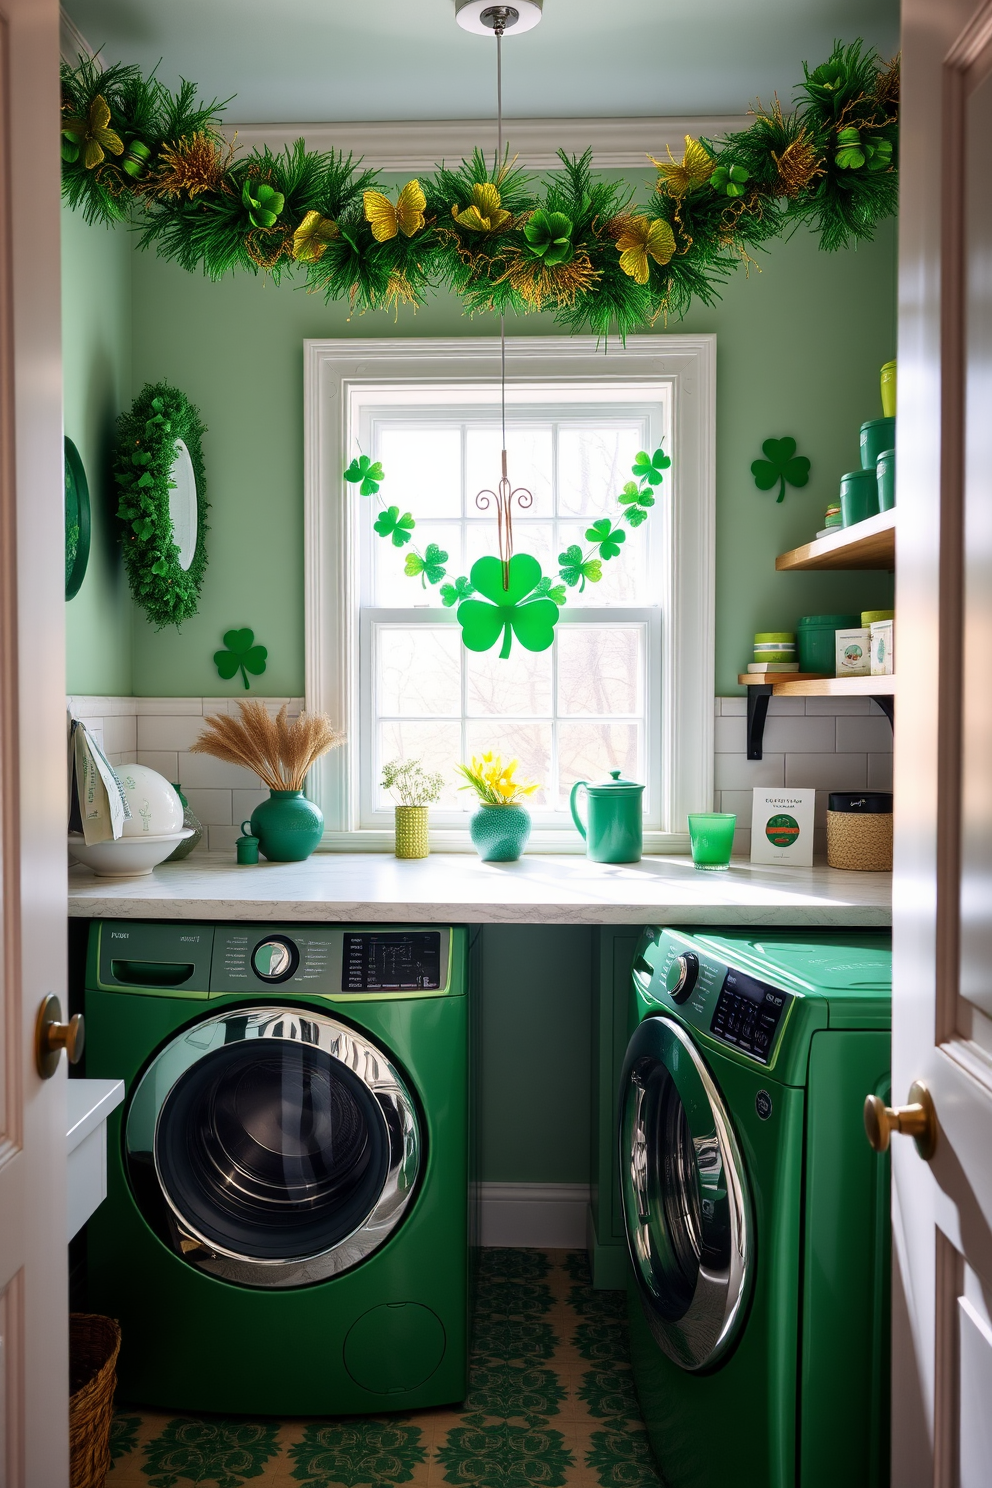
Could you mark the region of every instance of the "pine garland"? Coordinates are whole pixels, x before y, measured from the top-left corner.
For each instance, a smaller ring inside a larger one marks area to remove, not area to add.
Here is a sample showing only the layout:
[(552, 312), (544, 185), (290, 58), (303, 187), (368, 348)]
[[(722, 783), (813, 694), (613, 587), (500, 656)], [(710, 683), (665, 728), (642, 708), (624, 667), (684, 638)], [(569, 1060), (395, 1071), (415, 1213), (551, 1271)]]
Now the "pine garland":
[(572, 159), (560, 151), (561, 168), (540, 179), (478, 150), (456, 169), (440, 167), (426, 181), (410, 181), (395, 202), (384, 194), (378, 175), (346, 155), (308, 151), (302, 140), (277, 154), (262, 148), (240, 158), (218, 133), (224, 103), (198, 101), (196, 85), (184, 82), (176, 94), (132, 65), (99, 69), (89, 60), (62, 69), (63, 196), (91, 222), (131, 221), (141, 246), (215, 280), (237, 270), (281, 276), (302, 270), (308, 289), (363, 309), (422, 304), (435, 286), (451, 288), (469, 312), (549, 310), (564, 329), (622, 336), (661, 317), (682, 317), (694, 299), (711, 305), (732, 270), (797, 223), (807, 223), (828, 252), (871, 238), (878, 223), (897, 205), (898, 70), (860, 42), (836, 46), (827, 62), (812, 70), (805, 66), (794, 110), (758, 110), (750, 127), (717, 141), (686, 139), (684, 157), (656, 161), (658, 183), (645, 209), (632, 208), (633, 191), (593, 176), (590, 153)]

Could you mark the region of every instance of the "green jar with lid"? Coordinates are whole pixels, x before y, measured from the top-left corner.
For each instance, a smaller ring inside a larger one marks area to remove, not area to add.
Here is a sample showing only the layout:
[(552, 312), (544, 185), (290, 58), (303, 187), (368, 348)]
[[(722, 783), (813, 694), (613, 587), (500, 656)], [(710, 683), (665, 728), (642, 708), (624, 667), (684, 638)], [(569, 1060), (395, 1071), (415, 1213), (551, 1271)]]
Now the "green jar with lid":
[[(642, 856), (643, 842), (643, 785), (622, 779), (620, 770), (613, 770), (609, 780), (593, 784), (582, 780), (575, 782), (570, 795), (570, 810), (577, 829), (587, 844), (587, 856), (594, 862), (616, 864), (638, 862)], [(588, 823), (583, 822), (578, 812), (577, 797), (580, 790), (586, 790)]]
[(805, 616), (798, 621), (796, 629), (799, 668), (801, 673), (817, 673), (828, 676), (835, 676), (835, 631), (859, 627), (861, 619), (860, 614), (840, 613)]

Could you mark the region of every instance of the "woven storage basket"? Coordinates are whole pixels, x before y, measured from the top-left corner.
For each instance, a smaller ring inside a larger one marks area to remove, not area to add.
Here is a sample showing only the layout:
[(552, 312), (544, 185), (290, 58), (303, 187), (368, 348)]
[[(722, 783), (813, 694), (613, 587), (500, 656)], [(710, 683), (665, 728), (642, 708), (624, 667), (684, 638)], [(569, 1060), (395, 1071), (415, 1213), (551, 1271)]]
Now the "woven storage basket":
[(116, 1377), (116, 1362), (120, 1346), (120, 1329), (116, 1321), (105, 1316), (77, 1313), (70, 1316), (70, 1488), (103, 1488), (110, 1466), (110, 1438)]
[(829, 866), (841, 869), (868, 871), (891, 871), (893, 862), (893, 817), (891, 813), (868, 813), (827, 811), (827, 859)]
[(426, 806), (396, 806), (395, 811), (395, 857), (402, 859), (414, 859), (423, 858), (429, 855), (428, 813), (430, 809)]

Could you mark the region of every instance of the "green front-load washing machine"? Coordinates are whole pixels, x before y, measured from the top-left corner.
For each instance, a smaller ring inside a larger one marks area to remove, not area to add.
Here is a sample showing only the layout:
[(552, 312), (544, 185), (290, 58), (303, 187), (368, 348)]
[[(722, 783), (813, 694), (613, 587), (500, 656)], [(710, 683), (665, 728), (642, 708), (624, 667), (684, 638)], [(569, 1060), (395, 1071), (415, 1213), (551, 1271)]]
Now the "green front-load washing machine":
[(466, 933), (448, 928), (104, 922), (91, 926), (86, 973), (87, 1075), (125, 1079), (127, 1099), (109, 1123), (107, 1198), (88, 1224), (87, 1245), (89, 1307), (120, 1320), (119, 1394), (125, 1400), (168, 1409), (280, 1415), (319, 1415), (403, 1410), (460, 1401), (467, 1384), (469, 1197), (469, 1010)]
[(861, 1114), (866, 1094), (889, 1095), (891, 946), (887, 932), (684, 932), (666, 929), (645, 932), (634, 961), (632, 1031), (620, 1082), (619, 1164), (630, 1277), (628, 1290), (634, 1384), (667, 1488), (836, 1488), (840, 1483), (879, 1488), (888, 1482), (888, 1171), (865, 1140)]

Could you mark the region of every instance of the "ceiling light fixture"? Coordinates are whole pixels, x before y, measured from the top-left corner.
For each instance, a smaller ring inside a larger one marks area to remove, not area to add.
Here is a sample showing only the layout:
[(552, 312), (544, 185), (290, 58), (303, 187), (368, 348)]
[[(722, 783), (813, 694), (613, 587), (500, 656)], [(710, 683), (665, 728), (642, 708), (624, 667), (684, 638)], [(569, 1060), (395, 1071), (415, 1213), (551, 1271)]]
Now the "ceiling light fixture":
[[(505, 31), (514, 26), (522, 30), (530, 29), (541, 20), (543, 0), (517, 0), (515, 5), (494, 5), (485, 0), (456, 0), (456, 18), (461, 25), (477, 34), (494, 35), (497, 49), (497, 150), (494, 175), (499, 182), (505, 165), (503, 144), (501, 43)], [(479, 510), (488, 511), (495, 502), (497, 519), (499, 557), (502, 569), (502, 585), (505, 593), (510, 588), (510, 561), (513, 555), (512, 510), (515, 502), (520, 510), (533, 506), (533, 493), (526, 487), (514, 488), (508, 476), (506, 441), (506, 364), (504, 315), (500, 314), (500, 375), (502, 444), (501, 457), (501, 477), (495, 490), (483, 489), (476, 494), (475, 503)]]

